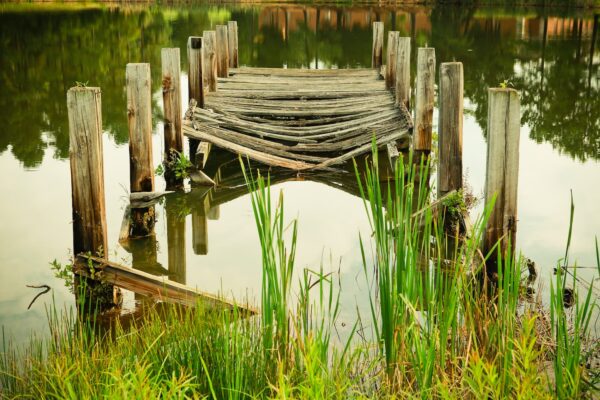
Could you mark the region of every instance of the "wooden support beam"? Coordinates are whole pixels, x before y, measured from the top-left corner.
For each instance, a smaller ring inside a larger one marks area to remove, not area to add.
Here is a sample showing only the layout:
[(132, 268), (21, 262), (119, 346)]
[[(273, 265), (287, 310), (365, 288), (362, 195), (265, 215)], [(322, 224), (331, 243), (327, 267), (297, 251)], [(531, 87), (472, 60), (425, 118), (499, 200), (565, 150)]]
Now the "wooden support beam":
[[(126, 68), (127, 104), (129, 135), (130, 170), (130, 192), (154, 192), (154, 168), (152, 158), (152, 119), (151, 96), (151, 83), (150, 64), (144, 63), (129, 63)], [(134, 237), (146, 236), (152, 233), (155, 221), (154, 208), (149, 206), (147, 209), (132, 209), (132, 222), (130, 235)]]
[(171, 167), (178, 154), (183, 154), (183, 137), (181, 127), (182, 112), (181, 99), (180, 74), (180, 48), (164, 48), (161, 50), (162, 72), (162, 82), (164, 117), (164, 148), (163, 163), (165, 166), (165, 178), (168, 188), (182, 187), (183, 179), (177, 178), (173, 172)]
[(388, 32), (388, 37), (386, 57), (386, 63), (385, 74), (386, 88), (394, 91), (396, 88), (397, 55), (398, 47), (399, 32), (395, 31)]
[(520, 112), (520, 101), (518, 91), (508, 88), (491, 88), (488, 90), (487, 157), (486, 182), (484, 192), (486, 206), (495, 197), (495, 203), (488, 221), (483, 241), (483, 252), (486, 256), (499, 241), (498, 249), (492, 253), (488, 265), (488, 273), (497, 272), (497, 258), (499, 249), (501, 257), (507, 257), (507, 252), (510, 247), (510, 256), (514, 258), (517, 227), (517, 199), (519, 160)]
[[(202, 66), (202, 37), (190, 36), (187, 43), (187, 52), (189, 65), (188, 76), (188, 96), (190, 100), (195, 99), (197, 106), (203, 108), (205, 104), (204, 93), (204, 83)], [(197, 148), (200, 141), (189, 137), (189, 154), (190, 160), (194, 160)]]
[(417, 59), (416, 101), (415, 112), (414, 142), (414, 150), (423, 152), (428, 155), (431, 150), (432, 144), (432, 128), (433, 112), (435, 95), (434, 91), (435, 75), (435, 49), (431, 48), (418, 48)]
[(437, 180), (438, 192), (438, 198), (453, 190), (460, 191), (463, 184), (462, 167), (463, 99), (463, 66), (461, 62), (441, 63), (439, 75), (438, 156)]
[(195, 158), (195, 164), (198, 168), (199, 169), (204, 169), (206, 165), (210, 152), (212, 145), (208, 142), (200, 142), (200, 143), (196, 151)]
[(217, 73), (218, 77), (225, 78), (229, 76), (228, 70), (229, 66), (229, 50), (228, 29), (227, 25), (216, 25), (216, 44), (217, 66)]
[(372, 55), (372, 68), (381, 68), (383, 61), (383, 53), (384, 31), (384, 22), (373, 22), (373, 32)]
[(390, 166), (392, 172), (395, 172), (396, 166), (396, 162), (399, 156), (399, 152), (396, 143), (392, 142), (391, 142), (386, 145), (386, 150), (388, 157), (388, 159)]
[(396, 63), (396, 103), (399, 104), (403, 103), (408, 110), (410, 110), (411, 104), (410, 100), (411, 98), (411, 88), (410, 65), (411, 43), (411, 37), (398, 37), (397, 50), (396, 54), (397, 58)]
[(202, 39), (202, 65), (204, 88), (207, 88), (209, 92), (217, 92), (217, 66), (216, 31), (204, 31)]
[(238, 32), (237, 21), (228, 21), (228, 39), (229, 61), (229, 68), (239, 68), (238, 43)]

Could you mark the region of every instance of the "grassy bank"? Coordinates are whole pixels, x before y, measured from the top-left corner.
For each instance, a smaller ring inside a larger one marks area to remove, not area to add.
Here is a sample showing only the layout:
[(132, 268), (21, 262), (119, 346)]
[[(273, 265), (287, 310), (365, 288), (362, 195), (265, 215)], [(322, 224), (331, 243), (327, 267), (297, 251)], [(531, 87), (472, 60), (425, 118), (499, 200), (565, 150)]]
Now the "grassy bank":
[(573, 307), (565, 309), (564, 287), (575, 283), (559, 268), (551, 290), (550, 310), (544, 310), (539, 303), (524, 303), (520, 260), (499, 259), (500, 274), (489, 281), (482, 272), (486, 257), (478, 249), (490, 206), (466, 238), (458, 238), (431, 202), (427, 165), (397, 164), (395, 179), (390, 184), (379, 182), (376, 153), (374, 165), (358, 177), (374, 235), (361, 238), (364, 271), (373, 288), (370, 297), (371, 315), (358, 316), (350, 337), (341, 339), (335, 334), (340, 305), (336, 274), (305, 270), (297, 286), (293, 279), (297, 225), (284, 216), (283, 194), (274, 202), (267, 179), (247, 173), (252, 191), (252, 204), (260, 240), (263, 270), (260, 316), (247, 317), (239, 312), (221, 313), (199, 308), (164, 307), (152, 309), (129, 327), (117, 325), (101, 334), (94, 324), (65, 313), (49, 312), (50, 341), (35, 340), (23, 351), (10, 350), (0, 356), (0, 391), (5, 398), (230, 398), (523, 398), (590, 398), (599, 379), (585, 366), (594, 349), (590, 331), (595, 301), (591, 291), (579, 294)]

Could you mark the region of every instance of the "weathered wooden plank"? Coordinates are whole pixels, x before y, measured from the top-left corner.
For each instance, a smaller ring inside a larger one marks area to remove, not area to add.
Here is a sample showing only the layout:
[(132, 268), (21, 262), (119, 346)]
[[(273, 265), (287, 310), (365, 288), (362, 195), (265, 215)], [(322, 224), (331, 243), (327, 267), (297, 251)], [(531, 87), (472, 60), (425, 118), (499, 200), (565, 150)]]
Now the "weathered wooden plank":
[(218, 74), (216, 40), (216, 31), (204, 31), (202, 39), (202, 67), (204, 88), (207, 88), (209, 92), (217, 92), (217, 78)]
[(228, 21), (228, 40), (229, 62), (229, 67), (234, 68), (239, 68), (238, 43), (238, 30), (237, 21)]
[(411, 37), (399, 37), (397, 43), (396, 76), (396, 102), (399, 104), (404, 104), (407, 109), (410, 109), (411, 88), (410, 65), (411, 43)]
[(216, 45), (217, 67), (217, 77), (228, 77), (229, 59), (229, 50), (228, 29), (227, 25), (216, 25)]
[[(520, 101), (518, 91), (508, 88), (489, 88), (488, 93), (488, 112), (487, 135), (488, 142), (487, 155), (486, 181), (484, 191), (485, 203), (489, 204), (495, 197), (495, 203), (486, 227), (483, 242), (483, 253), (487, 255), (499, 241), (498, 249), (503, 257), (507, 257), (508, 248), (514, 258), (517, 228), (517, 202), (519, 155), (520, 118)], [(488, 271), (494, 273), (497, 268), (497, 250), (489, 258)]]
[(399, 32), (395, 31), (389, 31), (388, 34), (387, 50), (386, 57), (385, 80), (387, 89), (395, 90), (396, 88), (397, 55), (398, 48)]
[(168, 194), (174, 193), (174, 191), (158, 191), (156, 192), (136, 192), (130, 194), (130, 205), (127, 207), (136, 208), (143, 208), (148, 207), (155, 204), (164, 196)]
[(440, 67), (439, 90), (438, 153), (438, 177), (437, 181), (438, 191), (438, 198), (453, 190), (459, 191), (462, 187), (463, 180), (462, 173), (462, 142), (463, 120), (463, 65), (459, 61), (449, 63), (442, 63)]
[(85, 252), (107, 251), (107, 230), (104, 185), (101, 100), (101, 89), (94, 87), (73, 87), (67, 91), (67, 104), (69, 127), (69, 149), (71, 176), (72, 200), (73, 250), (74, 254)]
[(169, 168), (178, 154), (183, 154), (183, 136), (181, 130), (182, 109), (181, 104), (180, 71), (180, 48), (165, 48), (161, 50), (162, 72), (162, 82), (164, 117), (164, 153), (163, 157), (165, 168), (165, 178), (168, 188), (180, 186), (184, 183), (181, 178), (177, 178)]
[(395, 171), (396, 166), (396, 162), (399, 156), (398, 147), (397, 149), (396, 143), (391, 142), (386, 145), (386, 150), (391, 171)]
[(373, 22), (372, 27), (373, 31), (372, 54), (372, 68), (378, 69), (382, 66), (383, 62), (383, 53), (384, 31), (384, 22)]
[(435, 49), (431, 48), (419, 48), (417, 55), (418, 60), (417, 67), (416, 95), (415, 118), (414, 140), (413, 144), (415, 150), (424, 152), (427, 154), (431, 151), (432, 143), (432, 126), (434, 102), (435, 92), (434, 94), (435, 72)]

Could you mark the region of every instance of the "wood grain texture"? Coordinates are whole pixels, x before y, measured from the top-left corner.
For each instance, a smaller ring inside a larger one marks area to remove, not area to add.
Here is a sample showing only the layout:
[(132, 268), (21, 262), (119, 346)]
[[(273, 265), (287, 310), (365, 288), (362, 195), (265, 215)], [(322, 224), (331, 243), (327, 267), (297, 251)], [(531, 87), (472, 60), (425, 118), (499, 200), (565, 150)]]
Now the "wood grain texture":
[(228, 29), (227, 25), (216, 25), (216, 44), (217, 66), (217, 73), (218, 77), (228, 77), (229, 61), (229, 50)]
[(437, 182), (438, 188), (438, 198), (453, 190), (459, 191), (462, 187), (463, 180), (462, 173), (463, 110), (463, 92), (464, 88), (463, 65), (459, 61), (449, 63), (442, 63), (440, 67), (439, 78), (438, 150), (438, 178)]
[(187, 52), (189, 65), (188, 72), (188, 79), (189, 99), (195, 99), (199, 107), (204, 107), (204, 89), (203, 91), (204, 83), (202, 66), (203, 68), (202, 59), (202, 37), (189, 36), (187, 44)]
[[(179, 48), (165, 48), (161, 50), (162, 72), (162, 85), (164, 116), (164, 153), (163, 158), (166, 162), (167, 167), (175, 157), (175, 152), (179, 153), (183, 153), (183, 137), (181, 129), (181, 121), (182, 117), (180, 77), (180, 52)], [(168, 188), (179, 186), (184, 182), (173, 175), (172, 171), (165, 171), (165, 178)]]
[(410, 66), (411, 44), (411, 37), (398, 37), (396, 57), (397, 55), (396, 66), (396, 104), (404, 104), (405, 107), (410, 110), (411, 106), (411, 85)]
[[(484, 234), (483, 249), (484, 254), (488, 253), (499, 240), (501, 242), (499, 248), (504, 256), (509, 246), (514, 255), (517, 229), (517, 200), (519, 160), (520, 112), (520, 101), (518, 92), (514, 89), (504, 88), (489, 88), (488, 93), (488, 113), (487, 136), (488, 141), (486, 179), (484, 193), (486, 205), (495, 197), (494, 206)], [(493, 265), (496, 260), (495, 253), (491, 260)]]
[(434, 86), (435, 80), (435, 49), (431, 48), (419, 48), (417, 54), (416, 102), (415, 107), (414, 148), (416, 151), (423, 151), (427, 153), (431, 151), (432, 143), (432, 125), (435, 96)]
[(217, 92), (217, 75), (218, 77), (217, 54), (216, 31), (204, 31), (202, 39), (202, 65), (204, 88), (208, 89), (209, 92)]
[(92, 87), (72, 87), (67, 93), (67, 104), (69, 127), (69, 150), (71, 174), (72, 200), (73, 252), (77, 254), (90, 251), (93, 255), (99, 250), (107, 251), (106, 215), (104, 185), (102, 133), (101, 92), (100, 88)]
[(239, 68), (238, 42), (238, 30), (237, 21), (228, 21), (228, 39), (229, 61), (229, 68)]
[(399, 32), (395, 31), (389, 31), (388, 34), (388, 40), (387, 44), (385, 76), (386, 86), (387, 89), (396, 90), (396, 71), (398, 43), (399, 36)]
[(373, 31), (372, 54), (372, 68), (380, 68), (383, 63), (383, 55), (384, 33), (384, 22), (373, 22)]

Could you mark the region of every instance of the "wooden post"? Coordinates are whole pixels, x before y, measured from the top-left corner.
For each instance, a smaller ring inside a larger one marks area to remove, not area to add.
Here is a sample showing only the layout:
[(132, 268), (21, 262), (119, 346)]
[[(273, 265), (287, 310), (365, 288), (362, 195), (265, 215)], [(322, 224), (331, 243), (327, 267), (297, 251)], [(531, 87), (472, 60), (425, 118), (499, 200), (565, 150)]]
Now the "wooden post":
[(384, 22), (373, 22), (373, 33), (372, 56), (372, 68), (380, 68), (382, 64), (383, 60)]
[(207, 87), (210, 92), (214, 92), (217, 91), (217, 65), (216, 42), (216, 31), (203, 31), (202, 50), (202, 67), (204, 83), (204, 87)]
[[(146, 63), (129, 63), (126, 68), (127, 104), (129, 135), (130, 173), (130, 192), (154, 192), (154, 169), (152, 157), (152, 125), (151, 102), (151, 84), (150, 65)], [(132, 223), (130, 236), (136, 237), (149, 235), (153, 232), (154, 224), (154, 206), (144, 208), (132, 209)]]
[(399, 32), (395, 31), (389, 31), (388, 34), (388, 39), (386, 57), (386, 70), (385, 68), (386, 88), (391, 89), (392, 91), (396, 89), (396, 71), (398, 43), (399, 36)]
[(434, 102), (435, 61), (435, 50), (432, 48), (419, 48), (417, 56), (418, 60), (417, 65), (416, 92), (415, 120), (414, 135), (414, 150), (423, 152), (425, 155), (430, 153), (432, 145), (432, 125)]
[[(69, 149), (71, 176), (72, 198), (73, 252), (75, 256), (87, 252), (104, 256), (107, 251), (107, 230), (104, 185), (102, 131), (101, 98), (101, 89), (96, 87), (73, 87), (67, 91), (67, 104), (69, 127)], [(112, 285), (76, 276), (75, 283), (75, 293), (78, 305), (85, 305), (88, 300), (101, 311), (116, 305), (116, 293)], [(91, 308), (85, 307), (79, 307), (80, 311), (84, 312)], [(84, 297), (84, 302), (78, 300), (81, 293)], [(85, 292), (79, 291), (82, 286)]]
[(228, 21), (228, 39), (229, 61), (229, 68), (239, 68), (238, 47), (238, 32), (237, 21)]
[(439, 109), (438, 132), (438, 177), (437, 181), (439, 198), (454, 190), (459, 191), (462, 187), (462, 141), (463, 119), (463, 66), (461, 62), (441, 63), (439, 75)]
[[(189, 65), (188, 76), (188, 96), (190, 100), (195, 99), (198, 107), (204, 107), (204, 83), (202, 67), (202, 37), (190, 36), (187, 43), (187, 52)], [(199, 144), (198, 140), (189, 138), (189, 154), (190, 160), (194, 160), (197, 149)]]
[(165, 166), (165, 177), (168, 189), (184, 184), (182, 179), (177, 179), (171, 170), (171, 166), (177, 155), (177, 153), (182, 154), (183, 150), (183, 137), (181, 129), (181, 99), (180, 76), (180, 48), (165, 48), (161, 50), (162, 72), (163, 105), (164, 109), (164, 154), (163, 158)]
[(229, 60), (228, 37), (228, 29), (227, 25), (216, 25), (216, 43), (217, 65), (217, 71), (218, 77), (224, 78), (228, 77)]
[(410, 109), (411, 88), (410, 65), (411, 43), (411, 37), (399, 37), (397, 44), (396, 79), (396, 104), (404, 104), (407, 109)]
[(92, 87), (72, 87), (67, 93), (67, 102), (69, 125), (69, 137), (72, 196), (73, 228), (73, 246), (74, 255), (88, 251), (94, 254), (99, 250), (107, 251), (107, 243), (103, 165), (101, 94), (100, 88)]
[[(488, 92), (487, 157), (486, 183), (484, 193), (486, 206), (495, 197), (495, 202), (485, 231), (483, 243), (483, 252), (486, 256), (496, 244), (500, 241), (498, 249), (503, 257), (507, 257), (507, 251), (510, 246), (510, 253), (514, 258), (517, 227), (517, 198), (519, 155), (520, 118), (520, 103), (518, 91), (508, 88), (490, 88)], [(488, 273), (497, 272), (497, 250), (489, 258)]]

